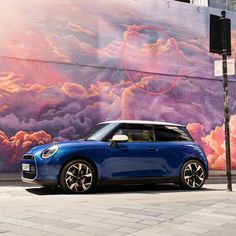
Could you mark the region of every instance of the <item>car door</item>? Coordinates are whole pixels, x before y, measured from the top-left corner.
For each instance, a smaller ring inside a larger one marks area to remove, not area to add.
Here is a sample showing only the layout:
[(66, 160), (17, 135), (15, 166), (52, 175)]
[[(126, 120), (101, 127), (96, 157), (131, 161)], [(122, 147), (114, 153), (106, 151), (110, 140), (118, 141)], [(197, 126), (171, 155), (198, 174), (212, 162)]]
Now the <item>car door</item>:
[(154, 134), (153, 127), (149, 125), (123, 124), (118, 129), (115, 134), (122, 134), (128, 136), (128, 142), (117, 143), (116, 147), (110, 144), (112, 143), (108, 143), (106, 153), (106, 158), (103, 164), (103, 178), (114, 179), (133, 178), (154, 177), (157, 175), (158, 165), (158, 161), (155, 154), (153, 154), (157, 151), (154, 144)]

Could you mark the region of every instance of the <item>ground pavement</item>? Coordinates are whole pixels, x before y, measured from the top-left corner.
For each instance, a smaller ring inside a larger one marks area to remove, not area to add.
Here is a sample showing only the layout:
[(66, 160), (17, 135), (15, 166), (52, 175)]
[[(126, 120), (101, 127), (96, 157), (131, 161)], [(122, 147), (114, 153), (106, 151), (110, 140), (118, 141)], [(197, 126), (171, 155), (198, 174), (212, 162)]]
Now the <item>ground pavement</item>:
[[(67, 195), (58, 190), (48, 190), (44, 188), (25, 185), (8, 186), (9, 184), (0, 186), (0, 236), (15, 235), (51, 235), (70, 235), (89, 236), (98, 235), (121, 236), (125, 235), (134, 236), (168, 236), (172, 235), (185, 236), (205, 236), (236, 235), (236, 192), (226, 192), (226, 184), (206, 184), (203, 190), (197, 191), (182, 191), (176, 186), (171, 185), (149, 186), (143, 186), (107, 187), (99, 188), (94, 194), (78, 195)], [(236, 189), (236, 184), (234, 184), (232, 189)]]

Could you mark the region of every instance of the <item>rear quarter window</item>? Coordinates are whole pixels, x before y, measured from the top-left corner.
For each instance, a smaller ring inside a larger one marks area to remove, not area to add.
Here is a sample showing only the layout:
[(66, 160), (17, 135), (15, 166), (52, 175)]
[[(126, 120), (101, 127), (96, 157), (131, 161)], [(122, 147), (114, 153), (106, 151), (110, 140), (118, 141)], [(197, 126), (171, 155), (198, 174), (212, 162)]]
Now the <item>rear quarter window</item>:
[(174, 126), (170, 126), (164, 125), (166, 126), (156, 126), (154, 129), (155, 133), (155, 137), (156, 141), (185, 141), (192, 142), (193, 140), (189, 133), (187, 131), (185, 127)]

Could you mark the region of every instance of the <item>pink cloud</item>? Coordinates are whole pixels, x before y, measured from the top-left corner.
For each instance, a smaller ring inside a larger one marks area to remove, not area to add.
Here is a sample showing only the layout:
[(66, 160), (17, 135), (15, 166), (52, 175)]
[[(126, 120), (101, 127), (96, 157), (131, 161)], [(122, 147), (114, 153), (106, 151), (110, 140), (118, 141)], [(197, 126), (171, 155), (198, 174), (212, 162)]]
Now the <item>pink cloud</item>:
[[(226, 170), (225, 144), (224, 131), (224, 126), (218, 127), (220, 126), (218, 126), (207, 135), (205, 132), (204, 127), (203, 125), (196, 123), (192, 123), (194, 124), (188, 124), (187, 128), (192, 135), (198, 143), (200, 143), (203, 147), (208, 159), (210, 169)], [(230, 131), (231, 153), (231, 165), (234, 170), (236, 167), (236, 149), (235, 145), (236, 141), (236, 115), (232, 115), (230, 121)]]
[(90, 45), (87, 43), (80, 40), (80, 39), (73, 35), (61, 36), (55, 35), (57, 34), (47, 35), (47, 41), (48, 41), (50, 46), (54, 51), (59, 49), (61, 54), (62, 52), (66, 59), (67, 58), (69, 57), (65, 55), (68, 54), (72, 51), (72, 52), (76, 52), (76, 50), (81, 53), (94, 54), (96, 50)]
[(95, 37), (96, 35), (97, 34), (93, 31), (89, 29), (87, 29), (81, 26), (77, 23), (77, 24), (69, 22), (66, 26), (66, 28), (70, 30), (75, 32), (79, 32), (87, 34), (87, 35)]

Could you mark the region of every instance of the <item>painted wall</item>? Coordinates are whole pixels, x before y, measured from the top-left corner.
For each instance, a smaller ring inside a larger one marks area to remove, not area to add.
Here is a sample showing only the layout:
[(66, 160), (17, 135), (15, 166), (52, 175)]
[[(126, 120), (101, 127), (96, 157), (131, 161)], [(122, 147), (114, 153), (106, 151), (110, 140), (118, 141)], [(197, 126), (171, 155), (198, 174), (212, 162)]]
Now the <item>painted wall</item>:
[[(223, 117), (223, 96), (222, 79), (213, 76), (213, 61), (221, 57), (209, 53), (208, 42), (209, 13), (220, 14), (217, 9), (201, 8), (173, 1), (135, 0), (49, 0), (34, 1), (26, 0), (9, 0), (0, 3), (1, 10), (0, 19), (0, 160), (0, 171), (17, 171), (22, 154), (34, 146), (50, 142), (80, 138), (93, 126), (100, 121), (116, 119), (142, 119), (172, 122), (186, 124), (189, 130), (198, 142), (202, 144), (206, 152), (211, 169), (225, 169)], [(230, 77), (230, 94), (232, 167), (236, 168), (236, 90), (235, 77)], [(233, 20), (232, 45), (236, 47), (236, 26)], [(236, 20), (236, 14), (231, 12), (227, 16)], [(233, 58), (236, 53), (233, 49)]]

